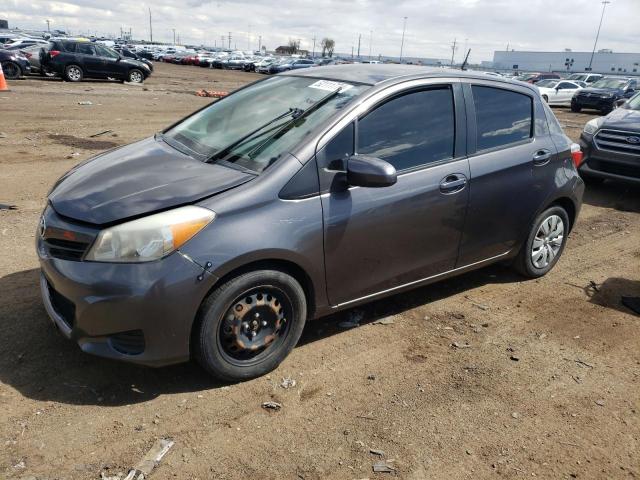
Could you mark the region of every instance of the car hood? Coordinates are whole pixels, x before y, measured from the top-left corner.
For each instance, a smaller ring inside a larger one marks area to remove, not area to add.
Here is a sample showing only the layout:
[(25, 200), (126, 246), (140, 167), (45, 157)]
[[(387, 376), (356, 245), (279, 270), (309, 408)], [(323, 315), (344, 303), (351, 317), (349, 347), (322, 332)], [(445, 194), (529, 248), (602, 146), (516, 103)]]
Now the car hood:
[(630, 131), (628, 130), (640, 132), (640, 111), (623, 108), (614, 109), (609, 115), (606, 116), (601, 128), (608, 128)]
[(622, 94), (622, 90), (621, 89), (609, 88), (594, 88), (588, 87), (590, 88), (584, 88), (580, 90), (580, 93), (586, 93), (607, 94)]
[(191, 203), (235, 187), (252, 179), (253, 175), (215, 164), (207, 164), (179, 152), (160, 140), (156, 140), (152, 137), (132, 144), (109, 151), (77, 166), (62, 177), (49, 195), (49, 200), (54, 209), (61, 215), (84, 222), (100, 225), (109, 224), (156, 211)]

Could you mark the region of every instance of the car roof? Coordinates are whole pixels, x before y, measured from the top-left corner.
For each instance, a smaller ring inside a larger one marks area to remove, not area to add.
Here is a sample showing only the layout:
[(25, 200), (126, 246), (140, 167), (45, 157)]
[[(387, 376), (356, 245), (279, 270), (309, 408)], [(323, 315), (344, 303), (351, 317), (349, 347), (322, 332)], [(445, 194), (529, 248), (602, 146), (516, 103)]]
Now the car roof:
[(502, 77), (489, 76), (482, 73), (459, 70), (455, 69), (394, 64), (342, 64), (340, 65), (330, 65), (286, 72), (280, 75), (286, 75), (315, 78), (373, 85), (384, 83), (395, 83), (406, 80), (426, 78), (468, 78), (514, 85), (531, 87), (532, 85)]

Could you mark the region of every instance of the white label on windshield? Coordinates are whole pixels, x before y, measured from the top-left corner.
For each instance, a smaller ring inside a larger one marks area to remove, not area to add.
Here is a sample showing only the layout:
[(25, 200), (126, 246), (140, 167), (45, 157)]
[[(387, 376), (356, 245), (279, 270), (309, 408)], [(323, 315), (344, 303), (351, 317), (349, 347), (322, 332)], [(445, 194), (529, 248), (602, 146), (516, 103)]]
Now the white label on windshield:
[(338, 82), (326, 80), (320, 80), (308, 86), (312, 88), (329, 91), (334, 91), (341, 87), (341, 91), (345, 91), (353, 87), (352, 85), (345, 83)]

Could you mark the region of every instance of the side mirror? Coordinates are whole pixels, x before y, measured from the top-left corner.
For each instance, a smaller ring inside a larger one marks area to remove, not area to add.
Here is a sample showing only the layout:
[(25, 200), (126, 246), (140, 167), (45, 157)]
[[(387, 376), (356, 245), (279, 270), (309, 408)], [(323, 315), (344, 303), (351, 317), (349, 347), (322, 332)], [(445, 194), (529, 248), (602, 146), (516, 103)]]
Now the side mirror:
[(369, 187), (374, 188), (385, 187), (393, 185), (397, 182), (397, 176), (396, 169), (389, 163), (381, 159), (375, 157), (364, 155), (356, 155), (349, 158), (347, 164), (347, 183), (352, 186)]

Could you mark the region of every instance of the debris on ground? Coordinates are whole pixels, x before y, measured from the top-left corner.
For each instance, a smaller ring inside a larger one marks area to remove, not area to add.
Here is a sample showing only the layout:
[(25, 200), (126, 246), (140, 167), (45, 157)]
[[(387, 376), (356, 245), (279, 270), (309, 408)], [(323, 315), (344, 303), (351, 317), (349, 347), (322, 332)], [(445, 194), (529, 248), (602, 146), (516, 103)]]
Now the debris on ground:
[(167, 439), (160, 439), (155, 442), (153, 446), (142, 459), (127, 475), (124, 480), (143, 480), (148, 477), (154, 468), (159, 464), (162, 459), (175, 443), (171, 440)]
[(516, 419), (520, 418), (520, 414), (517, 412), (512, 412), (511, 417), (515, 419)]
[(338, 327), (344, 329), (359, 327), (361, 322), (364, 317), (364, 312), (360, 310), (353, 310), (349, 312), (349, 319), (339, 322)]
[(283, 378), (281, 383), (280, 386), (285, 389), (292, 388), (296, 386), (296, 380), (289, 377), (284, 377), (286, 378)]
[(367, 380), (376, 380), (376, 375), (374, 374), (370, 374), (367, 376)]
[(488, 310), (489, 308), (489, 306), (482, 304), (476, 303), (472, 303), (472, 305), (484, 311)]
[(388, 463), (384, 461), (380, 461), (373, 464), (373, 472), (382, 473), (391, 473), (395, 472), (395, 468), (388, 464)]
[(370, 449), (370, 453), (376, 455), (381, 456), (385, 456), (385, 452), (382, 450), (374, 449)]
[(453, 348), (462, 349), (467, 348), (471, 348), (471, 346), (469, 343), (465, 342), (465, 343), (454, 342), (449, 345)]
[(516, 362), (520, 360), (520, 357), (519, 357), (515, 355), (511, 355), (509, 358), (511, 359), (509, 360), (515, 361), (516, 361)]
[(196, 97), (197, 96), (203, 97), (207, 97), (220, 98), (228, 96), (228, 92), (220, 91), (210, 91), (203, 89), (200, 90), (195, 92)]
[(71, 159), (80, 155), (80, 153), (78, 152), (74, 152), (66, 156), (67, 159)]
[(596, 293), (600, 291), (600, 289), (598, 285), (595, 281), (591, 280), (589, 282), (589, 287), (591, 287)]
[(622, 296), (621, 299), (622, 304), (637, 314), (640, 315), (640, 297), (636, 297)]
[(277, 411), (281, 409), (282, 408), (282, 404), (272, 401), (262, 402), (262, 408), (269, 410), (273, 410)]
[(595, 400), (595, 404), (599, 406), (605, 406), (605, 403), (603, 399), (597, 399), (599, 400)]
[(94, 138), (105, 134), (110, 133), (113, 131), (111, 130), (104, 130), (106, 131), (99, 132), (95, 134), (89, 136), (89, 138)]
[(80, 101), (79, 100), (78, 105), (92, 105), (94, 104), (90, 101)]
[(0, 210), (16, 210), (17, 208), (18, 207), (14, 205), (4, 204), (0, 204)]
[(0, 138), (7, 138), (7, 134), (4, 132), (0, 132)]
[(373, 322), (371, 323), (374, 325), (390, 325), (395, 323), (392, 317), (387, 317), (380, 319)]

